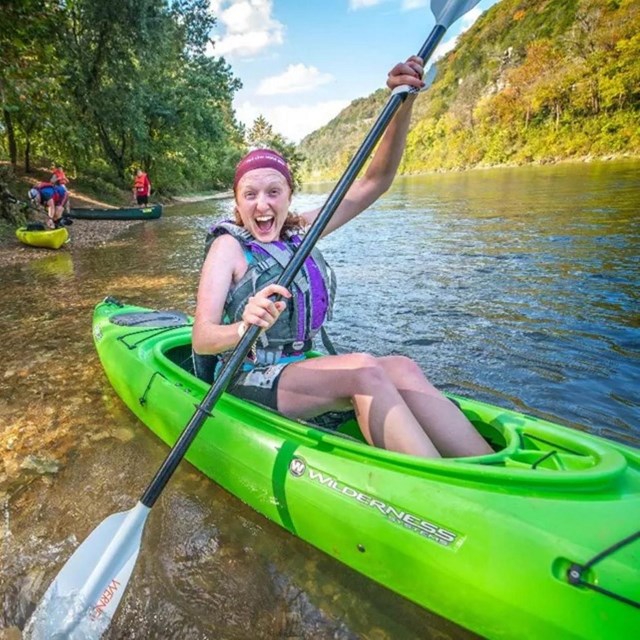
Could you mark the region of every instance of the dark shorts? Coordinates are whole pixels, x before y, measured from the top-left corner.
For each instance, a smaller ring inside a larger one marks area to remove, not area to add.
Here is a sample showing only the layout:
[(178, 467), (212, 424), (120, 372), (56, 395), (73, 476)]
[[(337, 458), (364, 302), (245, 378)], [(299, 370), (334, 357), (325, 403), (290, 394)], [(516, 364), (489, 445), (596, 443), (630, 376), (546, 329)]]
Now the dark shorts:
[[(237, 373), (229, 385), (227, 391), (238, 398), (259, 404), (274, 411), (278, 411), (277, 393), (281, 375), (285, 368), (291, 361), (273, 365), (257, 366), (250, 370)], [(355, 418), (355, 413), (351, 410), (344, 412), (328, 412), (306, 421), (315, 426), (325, 430), (335, 431), (346, 420)], [(193, 365), (195, 375), (206, 382), (212, 385), (218, 360), (216, 356), (199, 355), (193, 352)]]
[(147, 205), (148, 203), (148, 195), (138, 195), (136, 196), (137, 204), (142, 205)]
[[(250, 371), (242, 372), (237, 376), (230, 385), (228, 391), (235, 396), (245, 400), (257, 403), (278, 412), (277, 401), (277, 394), (279, 381), (283, 370), (289, 363), (281, 363), (269, 366), (257, 367)], [(342, 423), (350, 419), (355, 419), (355, 414), (353, 410), (345, 411), (330, 411), (305, 421), (316, 427), (328, 431), (336, 431)]]
[(242, 371), (236, 375), (229, 386), (228, 391), (235, 396), (246, 400), (260, 404), (276, 411), (278, 410), (277, 403), (277, 393), (279, 380), (283, 370), (290, 363), (279, 363), (273, 365), (257, 366), (248, 371)]

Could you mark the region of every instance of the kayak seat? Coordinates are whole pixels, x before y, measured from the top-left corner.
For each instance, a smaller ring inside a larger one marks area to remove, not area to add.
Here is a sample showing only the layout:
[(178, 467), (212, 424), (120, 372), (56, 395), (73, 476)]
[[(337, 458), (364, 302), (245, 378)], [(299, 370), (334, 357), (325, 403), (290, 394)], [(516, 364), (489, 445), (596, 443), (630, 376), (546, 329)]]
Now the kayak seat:
[(26, 223), (25, 229), (28, 231), (46, 231), (46, 227), (43, 223), (37, 222)]
[[(348, 410), (346, 411), (332, 411), (321, 414), (305, 421), (307, 423), (317, 427), (323, 430), (336, 431), (340, 431), (340, 433), (346, 433), (351, 436), (355, 436), (349, 429), (345, 430), (346, 424), (351, 421), (355, 421), (355, 410)], [(356, 422), (356, 427), (358, 434), (360, 433)]]
[[(199, 354), (192, 350), (191, 351), (191, 366), (189, 372), (205, 382), (209, 384), (213, 384), (216, 367), (218, 363), (218, 356), (210, 354)], [(183, 363), (178, 363), (181, 367), (186, 368)]]

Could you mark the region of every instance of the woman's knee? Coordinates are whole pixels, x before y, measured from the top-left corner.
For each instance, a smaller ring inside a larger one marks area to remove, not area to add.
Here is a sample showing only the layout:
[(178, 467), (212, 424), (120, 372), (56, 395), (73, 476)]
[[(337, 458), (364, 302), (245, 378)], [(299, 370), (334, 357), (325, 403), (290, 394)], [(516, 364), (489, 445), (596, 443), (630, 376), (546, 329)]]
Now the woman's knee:
[(366, 353), (354, 353), (349, 355), (349, 364), (351, 369), (353, 382), (354, 386), (352, 395), (359, 393), (367, 393), (373, 391), (381, 386), (391, 383), (389, 377), (379, 358)]
[(380, 363), (391, 378), (395, 380), (400, 380), (410, 378), (415, 378), (426, 379), (422, 370), (416, 362), (408, 356), (400, 355), (393, 355), (380, 358)]

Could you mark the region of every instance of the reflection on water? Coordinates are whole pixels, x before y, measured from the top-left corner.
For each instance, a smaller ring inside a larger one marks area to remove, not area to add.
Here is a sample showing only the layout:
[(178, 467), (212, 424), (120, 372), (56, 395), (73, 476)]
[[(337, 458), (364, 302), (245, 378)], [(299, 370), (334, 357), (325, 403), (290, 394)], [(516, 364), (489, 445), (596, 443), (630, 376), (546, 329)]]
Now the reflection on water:
[[(337, 273), (340, 287), (331, 334), (340, 349), (412, 355), (440, 387), (640, 445), (639, 365), (640, 191), (639, 164), (633, 162), (503, 170), (402, 179), (372, 210), (321, 243)], [(36, 601), (73, 549), (106, 515), (131, 508), (166, 454), (166, 449), (123, 406), (104, 377), (93, 348), (90, 326), (93, 305), (107, 294), (152, 307), (193, 311), (205, 231), (214, 218), (231, 214), (228, 200), (167, 208), (164, 218), (134, 226), (124, 237), (94, 249), (70, 248), (3, 271), (0, 302), (5, 330), (0, 345), (0, 446), (3, 452), (0, 474), (0, 627), (23, 626)], [(267, 638), (295, 636), (309, 638), (465, 638), (473, 636), (379, 587), (282, 531), (183, 463), (151, 514), (129, 593), (107, 637), (114, 638)], [(298, 211), (321, 204), (328, 191), (320, 184), (295, 197)]]
[(73, 260), (69, 252), (62, 250), (46, 256), (42, 258), (35, 259), (27, 263), (27, 267), (31, 269), (35, 273), (46, 275), (60, 276), (64, 277), (72, 275), (73, 271)]

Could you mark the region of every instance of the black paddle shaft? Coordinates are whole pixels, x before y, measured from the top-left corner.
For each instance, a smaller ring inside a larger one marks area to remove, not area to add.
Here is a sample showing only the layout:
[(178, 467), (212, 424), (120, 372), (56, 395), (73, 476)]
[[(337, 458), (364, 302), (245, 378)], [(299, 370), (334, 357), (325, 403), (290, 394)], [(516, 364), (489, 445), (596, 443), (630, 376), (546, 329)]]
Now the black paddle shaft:
[[(288, 288), (314, 247), (325, 228), (396, 112), (409, 93), (392, 93), (380, 115), (323, 206), (320, 212), (278, 280), (277, 284)], [(229, 383), (232, 377), (245, 359), (261, 330), (258, 325), (251, 325), (239, 342), (229, 359), (200, 405), (196, 409), (182, 433), (144, 493), (141, 499), (142, 504), (151, 508), (163, 490), (203, 424)], [(437, 23), (417, 55), (424, 61), (428, 60), (446, 32), (446, 27)]]

